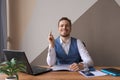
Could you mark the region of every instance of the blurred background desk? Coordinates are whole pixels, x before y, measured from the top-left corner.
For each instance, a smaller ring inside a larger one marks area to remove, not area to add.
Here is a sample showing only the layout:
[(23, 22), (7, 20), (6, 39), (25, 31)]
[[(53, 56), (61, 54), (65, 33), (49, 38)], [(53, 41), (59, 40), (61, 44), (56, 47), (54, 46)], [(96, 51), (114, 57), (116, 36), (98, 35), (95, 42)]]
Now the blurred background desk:
[[(110, 76), (111, 75), (97, 77), (87, 78), (77, 72), (73, 72), (63, 71), (55, 71), (57, 72), (53, 71), (55, 72), (50, 72), (42, 74), (35, 76), (30, 75), (23, 73), (19, 73), (19, 80), (120, 80), (120, 77), (116, 77)], [(1, 74), (0, 75), (0, 80), (4, 80), (4, 79), (6, 76), (7, 75)], [(96, 69), (101, 70), (101, 68), (107, 68), (105, 67), (96, 67)], [(120, 67), (114, 67), (119, 69), (120, 69)]]

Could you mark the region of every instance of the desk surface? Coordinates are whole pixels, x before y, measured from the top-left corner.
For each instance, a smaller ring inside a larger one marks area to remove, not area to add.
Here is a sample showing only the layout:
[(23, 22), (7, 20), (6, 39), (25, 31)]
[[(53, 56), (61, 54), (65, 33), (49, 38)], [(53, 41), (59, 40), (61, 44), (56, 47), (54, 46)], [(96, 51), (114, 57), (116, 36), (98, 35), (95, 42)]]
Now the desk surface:
[[(56, 71), (52, 72), (54, 71), (46, 73), (40, 75), (34, 76), (23, 73), (19, 73), (19, 80), (120, 80), (120, 77), (114, 77), (109, 75), (105, 76), (101, 76), (97, 77), (87, 78), (77, 72), (73, 72), (63, 71), (58, 71), (54, 72)], [(4, 80), (6, 76), (7, 75), (1, 74), (0, 75), (0, 80)], [(105, 67), (96, 67), (96, 69), (101, 70), (101, 68), (107, 68)], [(114, 67), (119, 69), (120, 69), (120, 67)]]

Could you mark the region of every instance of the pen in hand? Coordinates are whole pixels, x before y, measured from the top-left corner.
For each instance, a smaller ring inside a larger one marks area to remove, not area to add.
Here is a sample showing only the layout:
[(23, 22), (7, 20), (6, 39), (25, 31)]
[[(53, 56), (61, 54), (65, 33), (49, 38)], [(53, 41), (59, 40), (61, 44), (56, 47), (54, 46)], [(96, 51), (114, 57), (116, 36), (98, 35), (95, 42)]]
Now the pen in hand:
[(52, 34), (52, 30), (49, 34), (48, 40), (51, 47), (54, 47), (54, 36)]

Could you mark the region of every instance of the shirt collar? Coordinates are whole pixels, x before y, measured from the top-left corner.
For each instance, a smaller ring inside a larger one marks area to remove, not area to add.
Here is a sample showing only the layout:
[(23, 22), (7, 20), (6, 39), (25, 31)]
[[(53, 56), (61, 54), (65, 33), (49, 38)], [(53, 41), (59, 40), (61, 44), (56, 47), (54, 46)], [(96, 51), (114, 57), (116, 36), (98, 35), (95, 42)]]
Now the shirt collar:
[(67, 44), (71, 42), (71, 38), (70, 36), (66, 43), (63, 42), (60, 36), (60, 44)]

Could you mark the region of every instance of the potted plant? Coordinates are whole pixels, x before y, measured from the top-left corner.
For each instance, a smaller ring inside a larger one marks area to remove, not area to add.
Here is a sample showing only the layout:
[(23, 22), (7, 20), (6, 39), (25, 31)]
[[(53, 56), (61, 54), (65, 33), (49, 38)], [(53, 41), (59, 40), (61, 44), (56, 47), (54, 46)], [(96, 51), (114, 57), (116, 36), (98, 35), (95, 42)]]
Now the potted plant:
[(26, 71), (26, 67), (22, 62), (18, 61), (14, 58), (13, 58), (9, 61), (7, 61), (0, 63), (0, 73), (3, 73), (9, 76), (5, 79), (8, 80), (19, 80), (18, 76), (18, 72), (21, 71)]

